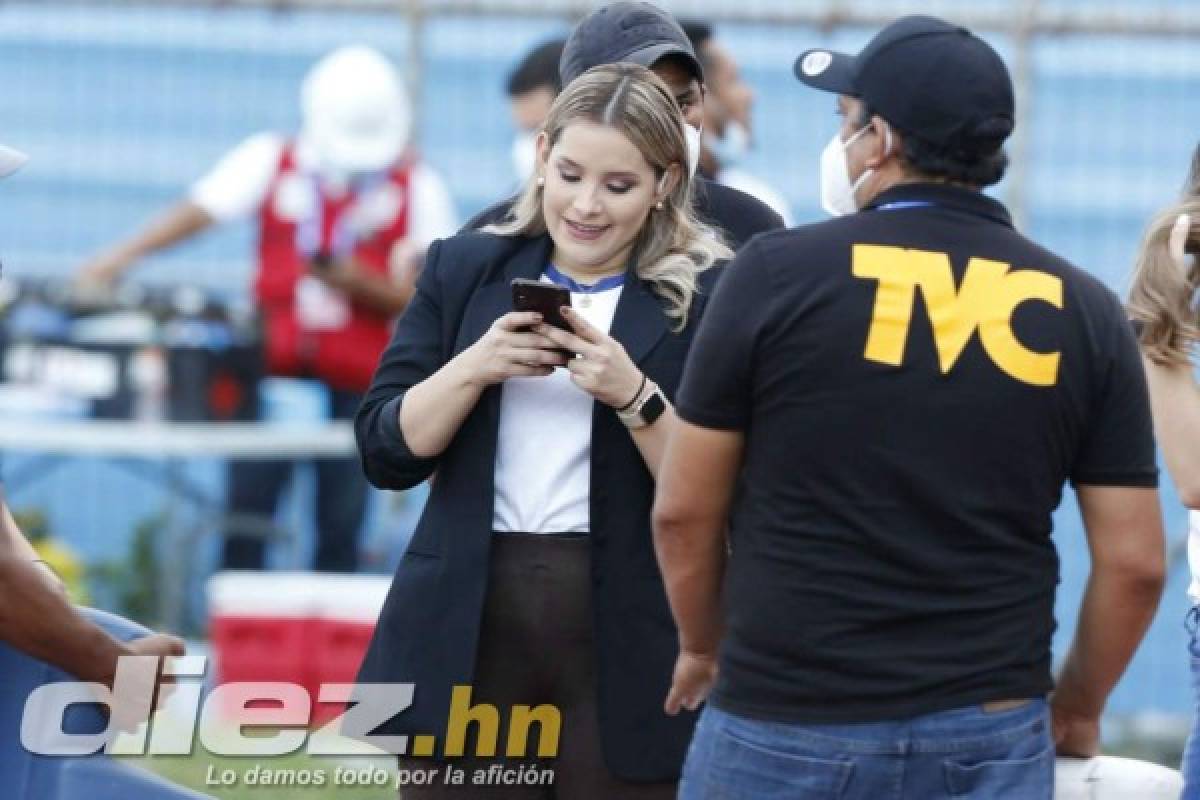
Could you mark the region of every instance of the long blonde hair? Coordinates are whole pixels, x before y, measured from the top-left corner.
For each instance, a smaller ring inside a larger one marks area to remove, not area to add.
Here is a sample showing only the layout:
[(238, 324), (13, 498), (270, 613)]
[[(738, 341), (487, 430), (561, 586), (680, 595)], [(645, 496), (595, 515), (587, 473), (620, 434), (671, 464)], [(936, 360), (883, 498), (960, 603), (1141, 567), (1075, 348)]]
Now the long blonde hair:
[[(1138, 340), (1145, 355), (1156, 363), (1164, 365), (1189, 364), (1189, 351), (1200, 338), (1200, 315), (1197, 308), (1197, 290), (1200, 286), (1200, 269), (1195, 255), (1200, 252), (1200, 194), (1187, 198), (1158, 214), (1151, 223), (1144, 237), (1135, 269), (1127, 308), (1131, 318), (1142, 324)], [(1184, 265), (1179, 265), (1170, 250), (1169, 237), (1181, 213), (1191, 217), (1185, 245)]]
[[(615, 128), (635, 145), (660, 179), (673, 164), (678, 167), (679, 181), (662, 200), (662, 210), (651, 210), (634, 243), (632, 260), (636, 276), (652, 285), (653, 292), (665, 302), (665, 313), (677, 331), (684, 327), (696, 288), (696, 274), (733, 253), (720, 240), (718, 235), (697, 219), (691, 202), (692, 185), (681, 112), (666, 85), (648, 69), (634, 64), (619, 63), (595, 67), (576, 78), (555, 100), (543, 128), (547, 151), (555, 145), (568, 125), (580, 120)], [(543, 211), (543, 189), (534, 173), (511, 209), (509, 219), (484, 230), (503, 235), (541, 235), (547, 231)]]

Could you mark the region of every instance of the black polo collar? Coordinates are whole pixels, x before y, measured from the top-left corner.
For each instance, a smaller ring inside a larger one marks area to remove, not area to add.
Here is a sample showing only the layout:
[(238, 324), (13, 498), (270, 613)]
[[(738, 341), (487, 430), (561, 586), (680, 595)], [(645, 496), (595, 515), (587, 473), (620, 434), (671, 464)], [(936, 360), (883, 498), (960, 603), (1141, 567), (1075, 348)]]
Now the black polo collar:
[(1011, 217), (1006, 208), (997, 200), (979, 191), (949, 184), (937, 183), (912, 183), (894, 186), (876, 195), (862, 210), (870, 211), (892, 203), (927, 203), (933, 206), (958, 210), (990, 219), (1009, 227), (1013, 227)]

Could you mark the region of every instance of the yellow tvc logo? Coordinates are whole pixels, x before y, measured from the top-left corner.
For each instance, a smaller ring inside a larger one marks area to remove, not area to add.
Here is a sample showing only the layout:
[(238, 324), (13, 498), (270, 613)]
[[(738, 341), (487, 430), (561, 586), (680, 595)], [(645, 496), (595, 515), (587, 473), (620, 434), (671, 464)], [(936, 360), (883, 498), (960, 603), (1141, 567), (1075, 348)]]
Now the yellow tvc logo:
[(961, 287), (956, 291), (948, 254), (886, 246), (854, 245), (852, 271), (855, 276), (879, 281), (864, 356), (872, 362), (901, 366), (917, 288), (921, 290), (930, 318), (942, 373), (948, 373), (960, 356), (974, 331), (978, 329), (984, 349), (995, 364), (1013, 378), (1036, 386), (1051, 386), (1056, 384), (1061, 353), (1037, 353), (1020, 344), (1010, 326), (1016, 307), (1029, 300), (1041, 300), (1061, 310), (1063, 303), (1061, 278), (1031, 269), (1011, 271), (1010, 264), (974, 257), (968, 262)]

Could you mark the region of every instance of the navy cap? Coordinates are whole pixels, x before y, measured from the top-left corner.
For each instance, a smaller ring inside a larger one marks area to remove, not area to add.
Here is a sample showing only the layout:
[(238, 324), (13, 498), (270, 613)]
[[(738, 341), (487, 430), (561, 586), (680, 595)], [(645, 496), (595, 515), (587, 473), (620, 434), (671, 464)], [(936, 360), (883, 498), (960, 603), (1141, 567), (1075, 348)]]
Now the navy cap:
[(906, 16), (895, 21), (878, 33), (856, 57), (817, 48), (801, 53), (793, 69), (798, 80), (817, 89), (858, 97), (901, 132), (944, 150), (970, 156), (987, 155), (998, 150), (1013, 129), (1015, 100), (1011, 77), (1001, 58), (988, 44), (964, 28), (930, 16)]
[(628, 61), (648, 68), (667, 56), (675, 56), (699, 81), (703, 82), (703, 70), (689, 39), (678, 23), (669, 13), (647, 2), (615, 2), (597, 9), (579, 22), (570, 34), (563, 51), (559, 66), (560, 77), (564, 86), (592, 67)]

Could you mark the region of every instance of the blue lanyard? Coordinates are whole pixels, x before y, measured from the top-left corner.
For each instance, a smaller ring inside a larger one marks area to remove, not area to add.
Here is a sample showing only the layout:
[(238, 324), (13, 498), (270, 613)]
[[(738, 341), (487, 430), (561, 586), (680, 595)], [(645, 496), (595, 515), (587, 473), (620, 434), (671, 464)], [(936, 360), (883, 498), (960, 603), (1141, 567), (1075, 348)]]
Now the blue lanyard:
[(552, 282), (560, 286), (567, 288), (574, 293), (589, 294), (601, 292), (622, 286), (625, 280), (625, 273), (606, 277), (593, 284), (581, 284), (557, 269), (554, 265), (550, 264), (545, 271), (545, 275)]
[(936, 204), (926, 201), (895, 201), (878, 206), (873, 210), (880, 211), (887, 211), (932, 207)]

